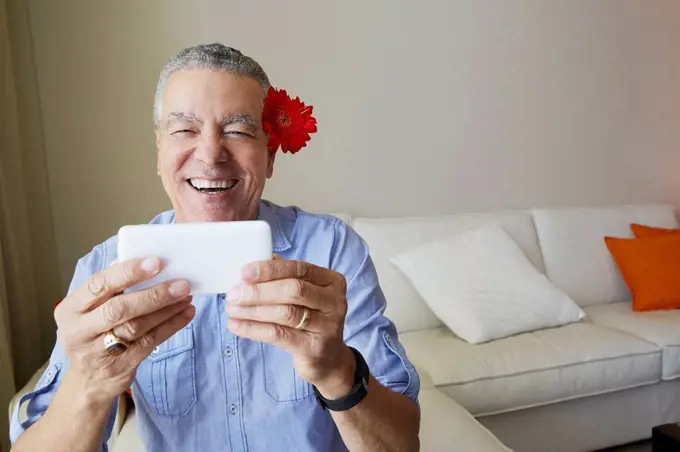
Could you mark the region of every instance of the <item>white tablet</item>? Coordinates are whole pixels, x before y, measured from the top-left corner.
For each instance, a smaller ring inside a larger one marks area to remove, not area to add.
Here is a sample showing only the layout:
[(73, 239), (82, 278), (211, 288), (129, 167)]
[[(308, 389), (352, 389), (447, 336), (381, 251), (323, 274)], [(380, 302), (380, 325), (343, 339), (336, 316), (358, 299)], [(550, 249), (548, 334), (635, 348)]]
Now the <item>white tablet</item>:
[(168, 280), (181, 278), (190, 282), (192, 295), (211, 293), (225, 293), (241, 281), (241, 268), (251, 261), (268, 260), (273, 258), (271, 230), (267, 222), (258, 220), (223, 222), (131, 225), (122, 227), (118, 234), (118, 261), (148, 257), (159, 257), (163, 262), (163, 270), (156, 277), (134, 286), (127, 290), (139, 290)]

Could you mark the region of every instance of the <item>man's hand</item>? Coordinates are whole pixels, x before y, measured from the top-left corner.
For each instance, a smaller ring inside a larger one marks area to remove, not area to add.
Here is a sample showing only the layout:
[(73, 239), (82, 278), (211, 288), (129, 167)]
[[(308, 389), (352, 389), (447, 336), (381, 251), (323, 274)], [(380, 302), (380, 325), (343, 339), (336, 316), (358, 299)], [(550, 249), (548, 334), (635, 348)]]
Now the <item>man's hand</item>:
[[(353, 384), (355, 368), (355, 357), (343, 340), (343, 331), (347, 307), (345, 278), (341, 273), (300, 261), (275, 260), (255, 262), (245, 267), (243, 273), (243, 284), (234, 287), (227, 295), (228, 328), (234, 334), (257, 341), (267, 342), (291, 352), (295, 369), (299, 376), (317, 387), (323, 396), (335, 400), (348, 394)], [(297, 329), (306, 311), (309, 320), (303, 328)]]
[[(243, 283), (227, 293), (228, 327), (235, 335), (273, 344), (291, 352), (296, 372), (305, 380), (314, 385), (324, 397), (332, 400), (348, 395), (354, 382), (355, 359), (351, 350), (343, 342), (343, 330), (347, 311), (346, 282), (342, 274), (301, 261), (287, 261), (276, 258), (270, 261), (253, 262), (244, 268)], [(419, 450), (418, 432), (419, 428), (419, 412), (416, 404), (405, 396), (382, 386), (371, 376), (369, 382), (369, 393), (363, 401), (350, 410), (330, 413), (348, 449), (355, 451), (386, 452)], [(298, 329), (306, 309), (309, 320), (305, 327)]]
[[(122, 294), (125, 289), (154, 276), (161, 271), (162, 263), (157, 257), (143, 260), (132, 260), (116, 264), (91, 277), (88, 281), (63, 300), (57, 307), (54, 314), (60, 333), (61, 342), (70, 362), (68, 374), (77, 381), (83, 395), (90, 401), (110, 405), (114, 399), (129, 387), (141, 362), (152, 350), (190, 322), (196, 312), (189, 295), (189, 284), (185, 281), (169, 281), (141, 291)], [(104, 334), (111, 330), (116, 335), (130, 344), (129, 349), (118, 356), (109, 355), (104, 348)]]

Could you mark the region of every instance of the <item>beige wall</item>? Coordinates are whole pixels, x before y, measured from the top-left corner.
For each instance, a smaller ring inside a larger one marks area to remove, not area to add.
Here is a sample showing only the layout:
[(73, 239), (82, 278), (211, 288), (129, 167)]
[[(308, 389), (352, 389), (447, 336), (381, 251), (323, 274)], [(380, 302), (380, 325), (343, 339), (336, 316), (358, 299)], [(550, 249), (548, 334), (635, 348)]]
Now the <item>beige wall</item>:
[(55, 242), (52, 226), (52, 218), (35, 71), (26, 6), (22, 0), (0, 0), (0, 261), (0, 281), (0, 305), (1, 315), (0, 336), (5, 336), (8, 327), (13, 363), (5, 361), (4, 350), (0, 352), (0, 373), (14, 370), (14, 380), (18, 386), (23, 385), (50, 354), (54, 344), (55, 323), (53, 317), (53, 303), (61, 294)]
[(342, 2), (214, 0), (210, 1), (132, 0), (29, 0), (37, 63), (57, 241), (64, 280), (69, 278), (76, 258), (128, 222), (143, 222), (168, 205), (156, 176), (150, 105), (156, 76), (166, 58), (183, 46), (220, 40), (258, 58), (273, 80), (314, 105), (320, 128), (309, 149), (293, 157), (282, 156), (266, 194), (272, 200), (322, 211), (345, 211), (370, 216), (439, 213), (562, 204), (593, 204), (680, 200), (680, 2), (676, 0), (563, 0), (463, 1), (346, 0)]

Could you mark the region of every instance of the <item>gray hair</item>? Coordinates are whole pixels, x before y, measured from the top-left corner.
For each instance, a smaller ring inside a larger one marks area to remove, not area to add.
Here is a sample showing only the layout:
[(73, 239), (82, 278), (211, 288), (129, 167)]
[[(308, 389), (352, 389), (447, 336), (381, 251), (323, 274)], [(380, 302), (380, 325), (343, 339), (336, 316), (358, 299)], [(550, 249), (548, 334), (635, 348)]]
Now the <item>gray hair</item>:
[(201, 45), (184, 49), (177, 53), (163, 68), (158, 79), (154, 99), (154, 109), (153, 114), (155, 126), (159, 126), (163, 92), (168, 78), (175, 72), (182, 69), (191, 69), (202, 68), (220, 71), (225, 71), (235, 75), (248, 76), (259, 82), (262, 87), (264, 97), (271, 85), (267, 75), (261, 66), (253, 59), (243, 54), (239, 50), (217, 43)]

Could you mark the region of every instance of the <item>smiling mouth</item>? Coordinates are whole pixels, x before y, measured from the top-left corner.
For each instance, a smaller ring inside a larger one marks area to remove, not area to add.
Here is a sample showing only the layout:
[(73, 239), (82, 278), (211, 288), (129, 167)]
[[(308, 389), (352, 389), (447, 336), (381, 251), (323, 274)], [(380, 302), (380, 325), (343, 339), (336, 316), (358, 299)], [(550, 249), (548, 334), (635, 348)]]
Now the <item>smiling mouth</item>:
[(216, 180), (212, 180), (193, 178), (186, 181), (193, 189), (199, 192), (209, 194), (216, 194), (225, 192), (237, 186), (238, 180), (234, 179)]

